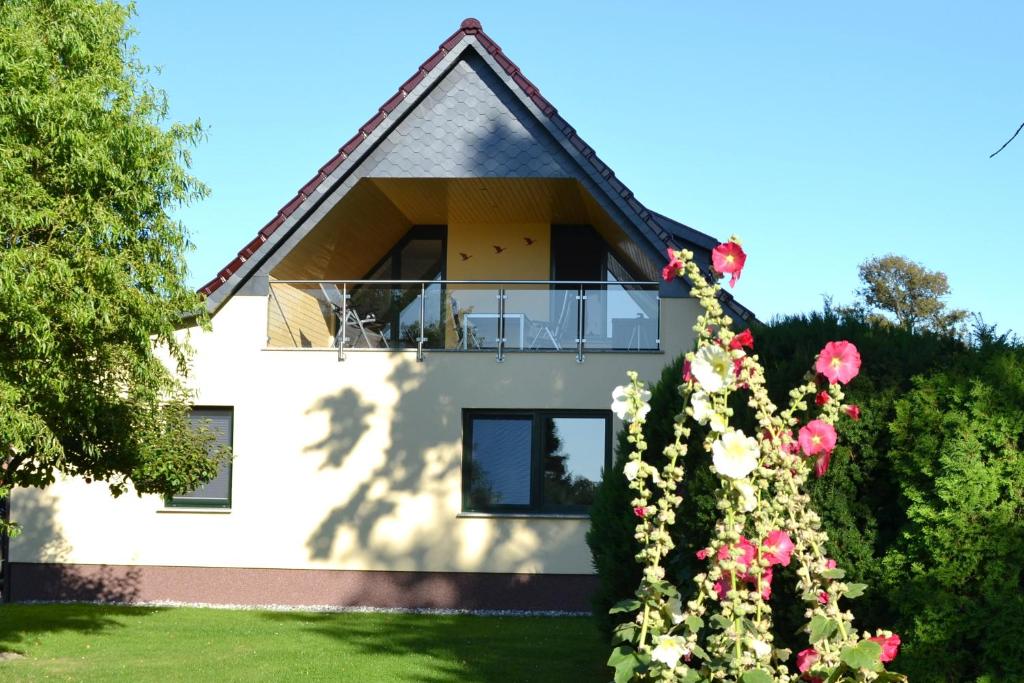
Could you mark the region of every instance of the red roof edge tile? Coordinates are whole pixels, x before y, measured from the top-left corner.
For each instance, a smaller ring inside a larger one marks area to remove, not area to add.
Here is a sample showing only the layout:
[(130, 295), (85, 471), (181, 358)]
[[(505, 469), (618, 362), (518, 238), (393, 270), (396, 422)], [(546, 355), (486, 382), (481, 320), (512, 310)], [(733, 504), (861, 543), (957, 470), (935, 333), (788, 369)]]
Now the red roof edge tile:
[[(596, 155), (593, 149), (578, 135), (576, 131), (540, 93), (539, 89), (521, 73), (518, 66), (504, 54), (499, 45), (483, 31), (481, 23), (476, 18), (467, 18), (461, 22), (459, 29), (442, 43), (437, 51), (421, 64), (417, 71), (401, 85), (397, 93), (387, 100), (369, 120), (340, 149), (297, 194), (282, 207), (274, 218), (260, 229), (256, 237), (243, 247), (238, 256), (220, 271), (217, 276), (199, 288), (199, 292), (207, 296), (219, 289), (242, 264), (254, 255), (277, 229), (354, 151), (424, 79), (464, 37), (473, 36), (536, 106), (566, 137), (579, 152), (627, 203), (649, 225), (649, 214), (643, 204), (633, 198), (632, 193)], [(663, 241), (671, 238), (659, 227), (656, 231)]]

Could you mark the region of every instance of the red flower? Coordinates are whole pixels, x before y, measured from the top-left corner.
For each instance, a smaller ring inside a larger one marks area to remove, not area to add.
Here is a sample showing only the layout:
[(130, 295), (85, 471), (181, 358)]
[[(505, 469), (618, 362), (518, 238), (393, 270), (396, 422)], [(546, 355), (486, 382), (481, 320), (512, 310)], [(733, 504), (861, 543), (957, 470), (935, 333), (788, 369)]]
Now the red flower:
[(668, 247), (667, 252), (669, 259), (668, 264), (663, 267), (662, 274), (663, 280), (670, 281), (674, 279), (678, 274), (679, 270), (684, 266), (683, 262), (678, 257), (678, 252)]
[(826, 377), (832, 383), (839, 382), (845, 384), (849, 382), (858, 374), (861, 363), (860, 354), (854, 345), (846, 340), (836, 342), (828, 342), (819, 354), (815, 366), (815, 370)]
[(815, 465), (815, 471), (818, 478), (822, 477), (827, 472), (830, 462), (831, 452), (825, 452), (817, 458)]
[(685, 360), (683, 365), (682, 376), (683, 381), (690, 382), (694, 381), (694, 378), (691, 372), (691, 363), (689, 360)]
[(844, 406), (843, 410), (849, 417), (856, 421), (860, 419), (860, 410), (858, 405), (854, 404), (849, 404), (851, 405)]
[(884, 663), (892, 661), (898, 654), (901, 641), (899, 635), (895, 634), (888, 637), (878, 636), (867, 639), (877, 643), (882, 647), (881, 660)]
[(646, 508), (641, 506), (633, 508), (634, 515), (640, 518), (644, 518), (646, 515)]
[[(718, 552), (718, 557), (719, 561), (730, 559), (734, 559), (744, 568), (748, 567), (755, 556), (756, 552), (756, 548), (749, 540), (742, 536), (740, 536), (738, 543), (734, 546), (725, 545), (720, 548)], [(740, 556), (737, 558), (733, 552), (734, 548), (738, 548), (741, 552)]]
[(763, 557), (768, 560), (771, 564), (780, 564), (783, 566), (788, 566), (795, 546), (787, 532), (780, 530), (776, 530), (767, 534), (767, 535), (762, 543)]
[(799, 430), (798, 441), (801, 449), (805, 455), (810, 456), (831, 452), (835, 447), (837, 436), (833, 426), (819, 419), (814, 419)]
[[(773, 577), (773, 570), (771, 566), (769, 566), (764, 571), (761, 577), (762, 582), (761, 587), (761, 596), (763, 600), (769, 600), (772, 592), (771, 584)], [(751, 576), (750, 580), (753, 586), (757, 586), (757, 580), (756, 576)]]
[(697, 558), (701, 560), (706, 560), (709, 554), (707, 549), (700, 549), (695, 553)]
[(720, 579), (714, 583), (713, 587), (720, 601), (725, 599), (731, 583), (731, 573), (725, 572)]
[(816, 405), (821, 406), (826, 405), (831, 399), (827, 391), (823, 390), (816, 395), (815, 401)]
[(802, 673), (806, 672), (817, 662), (821, 655), (813, 648), (808, 648), (796, 654), (796, 663), (798, 670)]
[(817, 597), (818, 602), (823, 605), (828, 603), (829, 599), (828, 594), (824, 591), (820, 591)]
[(729, 344), (729, 349), (753, 348), (754, 341), (750, 329), (748, 328), (733, 337)]
[(730, 286), (734, 286), (738, 280), (745, 263), (746, 255), (738, 243), (730, 242), (720, 244), (712, 250), (712, 264), (715, 271), (722, 275), (731, 274)]
[(733, 371), (734, 375), (738, 377), (740, 375), (743, 364), (743, 358), (734, 358), (733, 361)]

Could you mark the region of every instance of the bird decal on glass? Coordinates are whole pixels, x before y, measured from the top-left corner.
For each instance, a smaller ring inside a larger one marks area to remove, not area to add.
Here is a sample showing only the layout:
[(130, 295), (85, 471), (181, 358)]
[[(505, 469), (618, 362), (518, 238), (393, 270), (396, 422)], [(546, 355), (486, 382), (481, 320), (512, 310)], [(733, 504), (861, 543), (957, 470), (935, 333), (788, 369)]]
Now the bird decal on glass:
[(471, 256), (473, 255), (463, 252), (459, 252), (459, 256), (460, 256), (462, 261), (466, 261), (473, 257)]
[(501, 254), (504, 250), (505, 252), (506, 248), (502, 246), (496, 245), (492, 245), (495, 251), (495, 254)]
[(527, 246), (531, 246), (536, 240), (532, 238), (528, 237), (523, 238)]

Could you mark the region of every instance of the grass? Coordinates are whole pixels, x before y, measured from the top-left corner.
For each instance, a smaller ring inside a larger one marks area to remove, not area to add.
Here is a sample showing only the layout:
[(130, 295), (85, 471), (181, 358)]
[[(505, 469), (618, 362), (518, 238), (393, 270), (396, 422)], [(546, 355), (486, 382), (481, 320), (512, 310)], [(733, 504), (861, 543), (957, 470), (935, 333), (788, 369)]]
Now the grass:
[(496, 617), (363, 613), (319, 613), (78, 605), (14, 605), (0, 605), (0, 651), (18, 652), (25, 657), (0, 662), (0, 681), (68, 680), (79, 681), (129, 680), (134, 681), (257, 681), (262, 680), (409, 681), (605, 682), (612, 672), (603, 665), (608, 652), (588, 617)]

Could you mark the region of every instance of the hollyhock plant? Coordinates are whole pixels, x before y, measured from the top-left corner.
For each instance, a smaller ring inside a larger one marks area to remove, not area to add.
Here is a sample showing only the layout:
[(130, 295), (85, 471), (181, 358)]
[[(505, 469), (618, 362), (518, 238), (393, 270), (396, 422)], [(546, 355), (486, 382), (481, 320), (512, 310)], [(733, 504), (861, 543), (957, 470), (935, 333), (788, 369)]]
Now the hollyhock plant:
[(752, 472), (757, 465), (760, 449), (755, 438), (745, 436), (741, 430), (730, 430), (712, 444), (713, 457), (712, 461), (718, 473), (723, 476), (735, 479), (742, 479)]
[(734, 287), (739, 278), (746, 261), (746, 255), (737, 241), (730, 241), (719, 245), (712, 250), (712, 265), (715, 271), (722, 275), (731, 274), (730, 286)]
[(858, 374), (861, 363), (861, 358), (859, 352), (853, 344), (847, 341), (839, 341), (837, 342), (828, 342), (819, 354), (815, 366), (816, 371), (827, 378), (833, 384), (837, 382), (847, 384)]
[(668, 247), (667, 252), (669, 259), (668, 263), (663, 267), (662, 276), (664, 281), (670, 281), (675, 278), (684, 264), (679, 258), (679, 252)]
[(798, 441), (801, 449), (805, 455), (812, 456), (831, 452), (836, 445), (837, 435), (833, 426), (819, 419), (814, 419), (799, 430)]
[(732, 385), (734, 378), (732, 359), (728, 351), (717, 346), (706, 346), (698, 350), (690, 364), (690, 372), (705, 392), (715, 393)]
[(788, 533), (781, 530), (774, 530), (767, 535), (762, 543), (763, 552), (763, 556), (771, 564), (779, 564), (783, 566), (789, 566), (792, 553), (795, 546)]
[(738, 350), (744, 348), (753, 348), (754, 340), (751, 332), (749, 328), (748, 328), (733, 337), (729, 344), (729, 349)]
[(894, 634), (887, 636), (879, 636), (868, 638), (868, 640), (878, 643), (882, 647), (881, 660), (884, 663), (892, 661), (898, 654), (901, 641), (899, 635)]
[[(860, 355), (849, 341), (828, 342), (813, 362), (814, 372), (789, 393), (789, 405), (778, 407), (769, 397), (763, 368), (757, 356), (746, 354), (754, 346), (751, 331), (732, 332), (733, 321), (721, 306), (719, 283), (709, 283), (689, 250), (671, 251), (664, 275), (690, 283), (690, 294), (704, 309), (695, 322), (696, 347), (686, 355), (680, 389), (686, 409), (678, 415), (673, 431), (675, 441), (649, 459), (644, 432), (650, 394), (632, 371), (629, 385), (616, 389), (612, 407), (625, 425), (631, 450), (623, 470), (636, 520), (634, 536), (642, 578), (633, 598), (613, 607), (615, 615), (633, 614), (633, 621), (618, 628), (608, 664), (615, 669), (615, 682), (639, 681), (715, 683), (726, 680), (765, 683), (835, 680), (850, 683), (875, 682), (898, 651), (900, 637), (883, 630), (872, 634), (856, 631), (846, 600), (864, 591), (864, 585), (844, 583), (844, 573), (823, 552), (829, 542), (805, 490), (810, 476), (826, 474), (837, 439), (836, 426), (843, 413), (857, 420), (860, 408), (844, 403), (844, 387), (859, 371)], [(717, 521), (696, 555), (703, 562), (689, 590), (672, 584), (678, 574), (671, 554), (678, 541), (674, 529), (685, 489), (683, 464), (694, 462), (717, 476)], [(784, 596), (797, 596), (807, 620), (801, 629), (809, 646), (794, 656), (777, 646), (772, 614)], [(747, 259), (735, 238), (712, 251), (715, 272), (730, 275), (734, 286)], [(748, 436), (731, 421), (746, 423), (747, 415), (733, 415), (733, 406), (745, 403), (752, 411), (754, 436)], [(795, 591), (772, 591), (775, 567), (794, 567), (779, 576), (795, 581)], [(706, 453), (704, 461), (687, 454), (692, 443), (701, 443)], [(885, 681), (906, 681), (905, 677), (885, 672)], [(823, 392), (819, 376), (824, 376), (831, 385)], [(880, 646), (860, 647), (870, 639)]]

